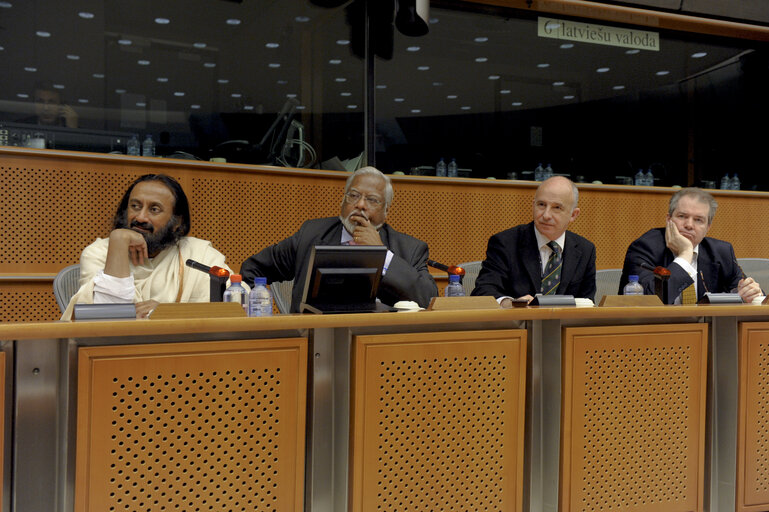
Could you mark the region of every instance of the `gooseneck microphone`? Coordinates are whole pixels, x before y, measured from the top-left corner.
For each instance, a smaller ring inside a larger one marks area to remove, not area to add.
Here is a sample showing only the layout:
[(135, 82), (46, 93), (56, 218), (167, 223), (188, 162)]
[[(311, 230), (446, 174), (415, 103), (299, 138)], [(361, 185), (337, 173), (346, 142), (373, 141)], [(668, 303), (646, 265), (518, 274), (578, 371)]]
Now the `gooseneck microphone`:
[(197, 270), (210, 274), (212, 276), (222, 278), (228, 278), (230, 274), (228, 270), (218, 266), (214, 266), (210, 267), (201, 263), (195, 261), (191, 259), (186, 259), (186, 265)]
[(661, 278), (668, 278), (671, 274), (670, 270), (664, 267), (660, 266), (655, 267), (644, 262), (639, 264), (640, 267), (653, 272), (657, 276)]
[(447, 272), (447, 273), (461, 276), (465, 276), (465, 269), (459, 266), (453, 265), (445, 265), (436, 261), (427, 259), (428, 266)]

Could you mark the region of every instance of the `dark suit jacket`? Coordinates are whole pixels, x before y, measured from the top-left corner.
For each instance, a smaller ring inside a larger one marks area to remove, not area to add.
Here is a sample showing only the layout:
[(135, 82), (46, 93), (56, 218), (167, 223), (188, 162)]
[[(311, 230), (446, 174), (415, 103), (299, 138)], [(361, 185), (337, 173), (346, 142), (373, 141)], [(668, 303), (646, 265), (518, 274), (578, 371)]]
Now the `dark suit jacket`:
[[(675, 257), (665, 244), (665, 228), (654, 228), (630, 244), (626, 254), (619, 289), (621, 295), (630, 275), (638, 275), (645, 294), (655, 294), (654, 275), (652, 271), (640, 267), (642, 262), (654, 267), (661, 266), (670, 269), (671, 275), (667, 282), (667, 303), (672, 304), (684, 289), (694, 282), (684, 269), (677, 264), (672, 264)], [(727, 242), (712, 238), (705, 237), (699, 245), (697, 258), (698, 300), (708, 291), (716, 293), (729, 292), (736, 287), (743, 274), (737, 263), (733, 247)], [(703, 286), (703, 275), (705, 280)]]
[[(491, 295), (497, 298), (503, 296), (520, 297), (526, 295), (534, 295), (541, 292), (542, 266), (533, 222), (514, 227), (496, 234), (489, 239), (486, 258), (479, 273), (472, 295)], [(596, 291), (595, 268), (596, 253), (594, 244), (582, 237), (567, 230), (564, 244), (561, 282), (556, 293), (594, 300)]]
[[(260, 276), (266, 277), (268, 282), (294, 280), (291, 311), (298, 312), (300, 306), (310, 252), (315, 245), (339, 245), (343, 227), (339, 218), (323, 218), (305, 221), (294, 235), (265, 249), (247, 259), (242, 265), (241, 272), (245, 282), (251, 285), (255, 277)], [(401, 300), (409, 300), (417, 302), (421, 307), (427, 307), (432, 297), (437, 296), (437, 287), (427, 268), (428, 250), (427, 244), (415, 238), (397, 231), (386, 224), (378, 231), (383, 243), (394, 255), (388, 268), (380, 283), (377, 296), (383, 303), (391, 305)]]

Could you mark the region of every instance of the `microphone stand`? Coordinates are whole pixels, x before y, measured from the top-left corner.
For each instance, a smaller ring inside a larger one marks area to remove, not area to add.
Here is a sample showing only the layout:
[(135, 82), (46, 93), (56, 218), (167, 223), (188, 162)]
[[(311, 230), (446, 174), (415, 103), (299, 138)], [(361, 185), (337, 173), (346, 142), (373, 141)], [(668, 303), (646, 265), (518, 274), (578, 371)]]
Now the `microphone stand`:
[(655, 278), (655, 294), (659, 297), (663, 304), (668, 304), (667, 297), (668, 299), (668, 290), (666, 284), (672, 273), (667, 268), (660, 266), (654, 267), (645, 263), (641, 263), (639, 267), (652, 271)]
[(210, 302), (222, 302), (227, 280), (230, 274), (228, 270), (217, 266), (210, 267), (202, 264), (191, 259), (186, 260), (186, 265), (190, 267), (208, 274), (210, 279), (209, 294), (209, 298)]

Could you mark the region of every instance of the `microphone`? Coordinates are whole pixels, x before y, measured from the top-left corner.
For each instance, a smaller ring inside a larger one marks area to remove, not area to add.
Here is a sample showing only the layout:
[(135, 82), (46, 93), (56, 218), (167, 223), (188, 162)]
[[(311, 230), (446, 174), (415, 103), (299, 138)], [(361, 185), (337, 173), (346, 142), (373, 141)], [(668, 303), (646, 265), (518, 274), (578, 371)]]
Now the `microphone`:
[(642, 261), (639, 266), (644, 269), (652, 271), (655, 275), (661, 278), (665, 278), (670, 277), (671, 273), (669, 269), (661, 266), (654, 267)]
[(220, 278), (228, 278), (230, 274), (228, 270), (221, 267), (217, 266), (210, 267), (203, 264), (195, 261), (191, 259), (186, 259), (186, 265), (197, 270), (210, 274), (212, 276)]
[(430, 266), (439, 270), (446, 271), (447, 273), (461, 276), (465, 276), (465, 269), (459, 266), (453, 265), (448, 266), (433, 260), (428, 259), (427, 262), (428, 266)]

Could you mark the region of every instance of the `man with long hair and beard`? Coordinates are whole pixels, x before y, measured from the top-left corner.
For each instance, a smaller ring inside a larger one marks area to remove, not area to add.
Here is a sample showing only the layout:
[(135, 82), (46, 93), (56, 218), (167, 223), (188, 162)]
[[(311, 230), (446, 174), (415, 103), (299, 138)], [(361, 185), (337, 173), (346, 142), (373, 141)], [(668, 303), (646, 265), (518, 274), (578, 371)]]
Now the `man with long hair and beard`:
[(205, 274), (185, 267), (185, 260), (191, 259), (209, 266), (218, 266), (229, 269), (225, 263), (225, 257), (207, 241), (188, 236), (191, 222), (187, 197), (178, 182), (169, 176), (149, 174), (137, 179), (129, 186), (118, 207), (109, 237), (97, 240), (83, 250), (80, 260), (80, 289), (72, 298), (62, 318), (66, 320), (71, 318), (76, 303), (136, 303), (137, 318), (146, 317), (160, 302), (209, 302), (209, 277)]
[(278, 243), (265, 248), (245, 261), (240, 269), (245, 282), (252, 283), (255, 277), (266, 277), (268, 282), (294, 280), (291, 311), (298, 312), (309, 259), (312, 247), (316, 245), (369, 245), (384, 246), (388, 249), (377, 297), (385, 304), (392, 305), (401, 300), (413, 301), (426, 308), (431, 298), (437, 295), (437, 287), (427, 268), (428, 248), (427, 243), (395, 230), (386, 223), (387, 214), (393, 198), (393, 188), (389, 177), (372, 167), (364, 167), (352, 174), (347, 180), (341, 202), (340, 216), (307, 220), (294, 235)]

